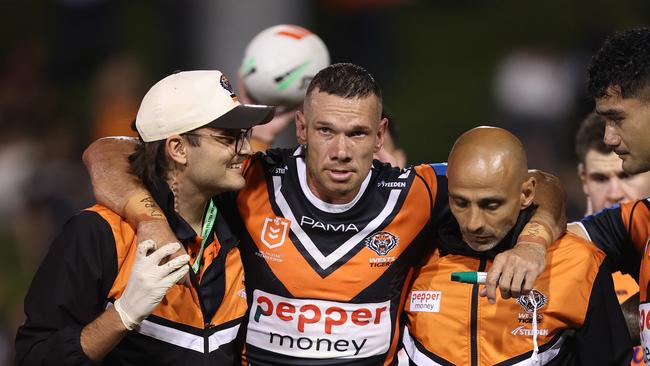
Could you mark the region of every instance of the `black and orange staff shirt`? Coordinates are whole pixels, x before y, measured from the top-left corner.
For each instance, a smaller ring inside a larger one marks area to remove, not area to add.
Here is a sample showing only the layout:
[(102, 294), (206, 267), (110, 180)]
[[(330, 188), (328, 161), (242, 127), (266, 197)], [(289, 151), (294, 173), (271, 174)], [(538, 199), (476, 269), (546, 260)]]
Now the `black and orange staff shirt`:
[(648, 293), (650, 278), (650, 249), (647, 245), (650, 241), (650, 198), (633, 202), (617, 205), (593, 215), (585, 217), (581, 222), (590, 239), (600, 247), (615, 264), (615, 268), (639, 278), (640, 303), (639, 308), (639, 319), (641, 346), (644, 350), (644, 360), (646, 364), (650, 363), (650, 312), (650, 297)]
[[(455, 221), (440, 239), (439, 247), (416, 274), (405, 308), (408, 329), (403, 336), (404, 349), (410, 360), (403, 364), (433, 365), (629, 365), (632, 349), (632, 344), (613, 288), (610, 270), (604, 263), (604, 254), (594, 246), (575, 235), (566, 234), (548, 248), (546, 268), (537, 279), (530, 294), (514, 299), (498, 298), (496, 304), (489, 304), (487, 299), (478, 295), (480, 286), (450, 281), (452, 272), (489, 271), (495, 255), (512, 247), (518, 234), (528, 219), (522, 220), (522, 214), (514, 230), (491, 252), (476, 252), (463, 242)], [(536, 341), (538, 345), (537, 362), (531, 362)]]
[(300, 148), (296, 150), (271, 150), (264, 154), (259, 154), (248, 163), (245, 174), (247, 185), (235, 198), (239, 213), (231, 227), (239, 231), (241, 255), (246, 273), (246, 287), (249, 306), (243, 337), (245, 341), (244, 361), (253, 365), (377, 365), (393, 363), (401, 331), (398, 325), (409, 281), (415, 265), (422, 258), (425, 248), (432, 245), (430, 228), (439, 220), (434, 216), (447, 214), (446, 177), (436, 172), (436, 166), (424, 165), (402, 170), (375, 161), (357, 196), (349, 204), (329, 204), (316, 197), (307, 186), (305, 161)]
[[(103, 206), (95, 205), (70, 219), (59, 236), (54, 242), (34, 278), (25, 300), (26, 322), (19, 328), (16, 339), (16, 365), (92, 365), (80, 346), (80, 331), (121, 296), (127, 284), (135, 257), (137, 239), (133, 228), (114, 212)], [(243, 269), (236, 240), (219, 211), (210, 235), (214, 239), (204, 248), (199, 274), (190, 271), (193, 286), (174, 284), (151, 315), (125, 337), (103, 360), (103, 365), (234, 365), (240, 362), (240, 349), (236, 338), (247, 306), (243, 281)], [(173, 201), (163, 202), (160, 198), (174, 199), (165, 183), (162, 194), (153, 193), (168, 218), (177, 237), (184, 243), (193, 263), (196, 259), (202, 240), (182, 218), (173, 212)]]

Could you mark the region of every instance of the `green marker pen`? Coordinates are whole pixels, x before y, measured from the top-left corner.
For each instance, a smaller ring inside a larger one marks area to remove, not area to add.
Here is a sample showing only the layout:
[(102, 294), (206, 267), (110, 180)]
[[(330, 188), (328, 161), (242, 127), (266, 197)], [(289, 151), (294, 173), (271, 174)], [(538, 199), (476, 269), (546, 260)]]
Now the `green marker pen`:
[(451, 276), (451, 280), (457, 282), (473, 284), (485, 284), (487, 277), (487, 272), (452, 272)]

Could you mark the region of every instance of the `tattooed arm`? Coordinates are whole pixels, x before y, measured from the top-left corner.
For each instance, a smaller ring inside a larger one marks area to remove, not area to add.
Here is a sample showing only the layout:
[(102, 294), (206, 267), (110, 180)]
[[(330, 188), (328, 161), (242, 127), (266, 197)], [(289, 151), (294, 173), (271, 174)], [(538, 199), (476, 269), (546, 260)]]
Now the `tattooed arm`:
[[(143, 241), (149, 239), (154, 240), (158, 248), (167, 243), (178, 241), (170, 228), (162, 211), (153, 198), (137, 177), (129, 173), (128, 157), (134, 150), (138, 143), (137, 139), (127, 138), (102, 138), (92, 143), (84, 152), (83, 160), (89, 171), (96, 200), (124, 217), (128, 223), (137, 228), (138, 240)], [(184, 248), (173, 256), (185, 254)]]

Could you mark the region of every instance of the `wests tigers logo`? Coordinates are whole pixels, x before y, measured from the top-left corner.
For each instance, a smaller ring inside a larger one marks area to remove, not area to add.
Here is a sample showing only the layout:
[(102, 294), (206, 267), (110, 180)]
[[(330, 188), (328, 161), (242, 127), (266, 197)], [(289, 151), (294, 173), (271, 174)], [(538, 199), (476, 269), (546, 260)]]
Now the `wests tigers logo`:
[(399, 238), (388, 232), (382, 231), (373, 234), (369, 237), (365, 239), (365, 245), (379, 255), (384, 256), (390, 252), (394, 248), (398, 245)]
[(548, 297), (536, 289), (532, 289), (528, 295), (521, 295), (516, 301), (524, 308), (526, 312), (530, 313), (534, 312), (535, 308), (539, 309), (546, 305), (548, 301)]

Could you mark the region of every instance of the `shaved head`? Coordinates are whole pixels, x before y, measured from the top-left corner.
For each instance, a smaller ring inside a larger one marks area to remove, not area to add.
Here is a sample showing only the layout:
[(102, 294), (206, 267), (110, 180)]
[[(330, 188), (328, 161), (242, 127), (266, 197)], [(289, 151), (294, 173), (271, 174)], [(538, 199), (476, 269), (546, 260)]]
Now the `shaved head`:
[(534, 196), (535, 179), (528, 176), (526, 155), (522, 144), (514, 135), (504, 129), (492, 127), (477, 127), (461, 135), (455, 143), (449, 155), (447, 171), (451, 210), (458, 222), (465, 242), (478, 252), (491, 249), (503, 239), (515, 224), (520, 211), (530, 205)]
[(477, 176), (500, 174), (506, 174), (511, 179), (521, 182), (527, 177), (527, 160), (524, 148), (519, 139), (505, 129), (493, 127), (477, 127), (466, 132), (458, 138), (451, 150), (448, 160), (448, 175), (454, 175), (459, 174)]

